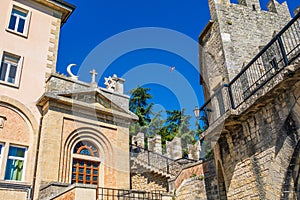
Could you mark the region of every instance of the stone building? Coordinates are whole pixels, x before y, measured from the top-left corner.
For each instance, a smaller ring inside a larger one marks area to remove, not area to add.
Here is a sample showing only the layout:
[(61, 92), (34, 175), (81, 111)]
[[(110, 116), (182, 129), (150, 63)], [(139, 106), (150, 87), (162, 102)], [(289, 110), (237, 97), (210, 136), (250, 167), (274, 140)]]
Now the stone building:
[[(70, 72), (70, 77), (63, 76), (56, 73), (56, 62), (60, 29), (76, 7), (61, 0), (6, 0), (0, 2), (0, 9), (5, 12), (0, 15), (0, 55), (1, 59), (0, 72), (0, 193), (0, 199), (10, 200), (35, 199), (98, 199), (99, 195), (113, 191), (127, 195), (130, 188), (129, 142), (129, 124), (138, 119), (128, 108), (129, 97), (123, 94), (123, 86), (124, 80), (115, 76), (111, 78), (107, 88), (99, 88), (95, 80), (96, 72), (91, 70), (92, 82), (88, 83), (81, 82)], [(115, 188), (116, 190), (109, 190), (104, 188)]]
[(200, 109), (200, 117), (208, 119), (208, 127), (203, 134), (206, 141), (210, 141), (214, 150), (214, 159), (208, 171), (216, 176), (206, 180), (207, 199), (300, 199), (299, 177), (300, 119), (300, 71), (299, 44), (300, 46), (299, 14), (291, 21), (290, 13), (286, 2), (281, 4), (275, 0), (270, 0), (267, 6), (267, 12), (261, 9), (259, 0), (239, 0), (237, 5), (227, 0), (209, 0), (211, 19), (199, 37), (200, 51), (199, 55), (200, 59), (201, 83), (204, 89), (206, 102)]
[[(128, 108), (129, 97), (123, 94), (124, 80), (115, 76), (107, 78), (107, 88), (99, 88), (95, 80), (96, 72), (91, 70), (92, 80), (89, 84), (81, 81), (70, 72), (72, 65), (69, 66), (69, 77), (56, 73), (56, 62), (60, 29), (74, 10), (74, 6), (61, 0), (5, 0), (0, 3), (1, 10), (7, 12), (0, 17), (0, 199), (10, 200), (47, 199), (61, 200), (66, 199), (108, 199), (125, 198), (163, 200), (161, 193), (149, 193), (156, 189), (170, 194), (165, 199), (200, 199), (295, 199), (300, 198), (300, 181), (299, 177), (300, 161), (299, 127), (300, 123), (300, 70), (300, 43), (300, 13), (292, 21), (286, 3), (279, 4), (276, 0), (271, 0), (268, 5), (268, 11), (261, 10), (259, 0), (239, 0), (239, 4), (233, 4), (228, 0), (209, 0), (211, 19), (199, 37), (200, 48), (201, 80), (207, 102), (200, 109), (201, 118), (208, 117), (208, 128), (203, 134), (204, 140), (211, 141), (214, 152), (214, 159), (198, 162), (181, 159), (180, 139), (168, 143), (167, 154), (163, 156), (160, 143), (161, 139), (157, 136), (149, 142), (149, 151), (139, 147), (130, 153), (129, 142), (129, 124), (138, 119)], [(191, 156), (198, 159), (199, 144), (189, 147)], [(143, 135), (139, 133), (135, 143), (140, 147), (144, 142)], [(133, 191), (131, 188), (144, 191)]]

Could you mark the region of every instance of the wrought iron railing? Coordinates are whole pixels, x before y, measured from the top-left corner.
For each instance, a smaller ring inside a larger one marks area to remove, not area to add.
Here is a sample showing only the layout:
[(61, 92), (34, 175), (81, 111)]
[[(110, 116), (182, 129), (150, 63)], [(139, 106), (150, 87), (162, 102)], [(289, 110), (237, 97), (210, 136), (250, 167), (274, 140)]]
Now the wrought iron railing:
[(157, 170), (162, 173), (173, 176), (177, 175), (177, 173), (181, 170), (182, 166), (183, 165), (188, 163), (195, 162), (195, 161), (187, 159), (183, 159), (185, 160), (185, 162), (172, 159), (161, 154), (150, 151), (141, 147), (135, 145), (131, 145), (130, 148), (130, 156), (138, 161), (145, 166), (148, 166), (155, 170)]
[(98, 188), (98, 196), (97, 200), (141, 200), (162, 200), (162, 193), (158, 191), (148, 192), (142, 191), (128, 190), (122, 189), (104, 188), (100, 188), (102, 187)]
[(202, 113), (202, 118), (203, 124), (207, 123), (207, 125), (204, 129), (208, 127), (209, 123), (213, 123), (229, 109), (236, 109), (264, 86), (268, 83), (272, 81), (273, 85), (279, 82), (284, 78), (278, 74), (287, 66), (291, 64), (300, 62), (300, 12), (255, 56), (228, 85), (224, 85), (217, 91), (211, 97), (200, 109), (200, 113)]
[(228, 85), (222, 85), (219, 89), (215, 91), (215, 92), (206, 102), (203, 106), (199, 108), (200, 111), (199, 116), (199, 120), (203, 123), (200, 123), (200, 127), (202, 130), (206, 130), (212, 122), (216, 121), (219, 117), (223, 116), (223, 114), (229, 110), (231, 106), (229, 99), (230, 92), (228, 88)]
[(250, 97), (276, 76), (285, 67), (291, 64), (296, 61), (299, 61), (300, 49), (300, 16), (299, 14), (291, 21), (252, 59), (249, 64), (244, 67), (241, 71), (229, 84), (229, 86), (233, 92), (232, 93), (233, 103), (232, 107), (235, 108), (239, 107), (242, 103)]

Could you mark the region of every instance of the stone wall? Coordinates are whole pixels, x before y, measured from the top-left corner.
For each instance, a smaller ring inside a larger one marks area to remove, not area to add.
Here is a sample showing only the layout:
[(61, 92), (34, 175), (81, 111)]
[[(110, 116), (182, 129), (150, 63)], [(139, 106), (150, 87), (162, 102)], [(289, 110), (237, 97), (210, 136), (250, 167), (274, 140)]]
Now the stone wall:
[(75, 189), (72, 190), (66, 193), (62, 194), (62, 195), (55, 198), (52, 200), (75, 200), (76, 199), (75, 194)]
[(200, 179), (198, 178), (200, 177), (194, 177), (186, 179), (184, 182), (183, 182), (181, 187), (176, 190), (176, 200), (205, 200), (207, 199), (205, 185), (204, 180)]
[(199, 162), (194, 164), (190, 164), (183, 168), (179, 174), (177, 176), (174, 182), (175, 182), (175, 189), (178, 189), (183, 182), (188, 179), (194, 177), (200, 177), (204, 178), (203, 173), (203, 166), (202, 161)]
[(203, 167), (205, 184), (207, 199), (213, 200), (217, 199), (220, 199), (219, 193), (218, 180), (216, 169), (215, 161), (214, 159), (210, 159), (203, 163)]
[(150, 173), (144, 172), (145, 173), (133, 174), (131, 177), (132, 185), (132, 189), (135, 190), (145, 191), (149, 192), (154, 191), (158, 191), (167, 192), (167, 187), (168, 189), (167, 183), (167, 179), (161, 176), (155, 176), (155, 175)]
[(229, 1), (209, 0), (211, 16), (211, 20), (206, 28), (201, 34), (199, 39), (201, 48), (200, 49), (201, 75), (206, 86), (206, 99), (222, 84), (227, 83), (234, 78), (241, 69), (243, 67), (259, 52), (261, 46), (265, 46), (271, 39), (274, 33), (282, 29), (285, 24), (291, 19), (289, 11), (286, 3), (279, 4), (276, 0), (272, 0), (268, 5), (269, 11), (260, 10), (259, 1), (257, 0), (253, 1), (239, 1), (239, 4), (231, 4)]
[(238, 116), (226, 120), (222, 133), (214, 150), (216, 161), (216, 165), (218, 176), (218, 186), (220, 191), (220, 195), (227, 196), (228, 199), (278, 199), (282, 197), (286, 199), (295, 199), (297, 194), (297, 183), (300, 179), (295, 175), (299, 173), (299, 153), (300, 145), (299, 141), (300, 137), (300, 81), (299, 77), (300, 71), (298, 69), (293, 76), (285, 80), (268, 93), (259, 99), (249, 108)]
[(187, 200), (191, 200), (195, 199), (199, 200), (210, 199), (212, 200), (219, 199), (219, 194), (217, 180), (217, 174), (215, 170), (216, 168), (214, 160), (206, 160), (208, 161), (190, 164), (183, 168), (182, 170), (174, 180), (170, 180), (169, 184), (173, 186), (172, 190), (175, 194), (177, 200), (185, 199)]
[(39, 198), (40, 200), (47, 199), (52, 196), (57, 195), (57, 194), (62, 192), (62, 191), (66, 190), (66, 189), (70, 184), (65, 183), (61, 183), (53, 182), (54, 183), (46, 184), (40, 189)]
[(22, 200), (27, 200), (27, 195), (29, 194), (25, 191), (8, 190), (7, 190), (0, 190), (0, 194), (1, 198), (5, 198), (5, 200), (17, 200), (15, 199)]

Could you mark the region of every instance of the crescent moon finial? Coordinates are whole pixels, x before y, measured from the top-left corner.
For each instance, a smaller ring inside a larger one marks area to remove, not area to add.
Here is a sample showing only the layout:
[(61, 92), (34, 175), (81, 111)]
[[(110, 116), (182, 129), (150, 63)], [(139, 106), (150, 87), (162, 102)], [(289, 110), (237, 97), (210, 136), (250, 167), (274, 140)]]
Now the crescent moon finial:
[(75, 80), (78, 80), (78, 76), (74, 75), (71, 70), (72, 67), (77, 65), (75, 64), (69, 64), (67, 67), (67, 72), (70, 77)]

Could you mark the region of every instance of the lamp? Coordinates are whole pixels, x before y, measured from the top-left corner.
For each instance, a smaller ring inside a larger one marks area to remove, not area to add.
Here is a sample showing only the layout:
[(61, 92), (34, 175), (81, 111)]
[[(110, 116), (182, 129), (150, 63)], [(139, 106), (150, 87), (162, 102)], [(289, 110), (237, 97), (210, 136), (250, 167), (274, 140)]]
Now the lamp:
[(197, 119), (199, 119), (200, 115), (200, 110), (197, 105), (196, 107), (195, 105), (195, 109), (193, 111), (196, 118)]

